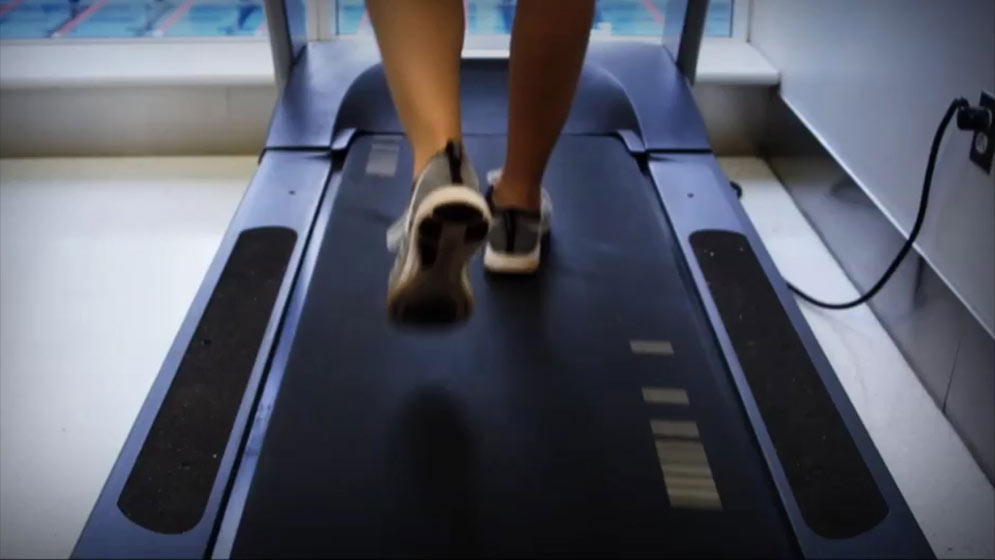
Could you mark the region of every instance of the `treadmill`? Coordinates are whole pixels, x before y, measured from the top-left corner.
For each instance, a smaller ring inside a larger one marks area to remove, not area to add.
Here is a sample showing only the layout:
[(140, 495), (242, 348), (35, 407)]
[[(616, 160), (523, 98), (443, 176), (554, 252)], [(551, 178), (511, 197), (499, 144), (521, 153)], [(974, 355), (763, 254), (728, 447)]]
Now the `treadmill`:
[[(383, 306), (392, 255), (385, 249), (385, 230), (406, 206), (411, 181), (409, 153), (371, 41), (306, 42), (303, 1), (285, 0), (266, 4), (280, 93), (257, 171), (251, 182), (74, 549), (74, 557), (567, 556), (930, 557), (931, 549), (716, 160), (690, 90), (708, 1), (670, 1), (667, 22), (676, 32), (659, 44), (592, 40), (569, 118), (543, 178), (556, 209), (541, 269), (535, 276), (511, 278), (486, 275), (478, 258), (471, 264), (476, 313), (456, 328), (413, 329), (394, 326)], [(505, 147), (507, 56), (483, 51), (462, 61), (463, 140), (480, 176), (502, 164)]]

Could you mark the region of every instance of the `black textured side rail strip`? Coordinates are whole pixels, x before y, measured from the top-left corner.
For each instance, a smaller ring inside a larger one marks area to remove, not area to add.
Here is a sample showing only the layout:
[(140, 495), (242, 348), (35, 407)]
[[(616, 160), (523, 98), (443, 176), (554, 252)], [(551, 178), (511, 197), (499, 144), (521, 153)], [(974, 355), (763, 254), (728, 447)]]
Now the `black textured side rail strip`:
[(117, 503), (119, 508), (129, 519), (150, 530), (162, 533), (181, 533), (194, 527), (202, 517), (227, 442), (297, 237), (293, 230), (280, 227), (265, 227), (243, 231), (238, 238), (192, 338)]
[(819, 535), (830, 538), (846, 538), (862, 534), (885, 518), (888, 508), (806, 351), (745, 237), (737, 233), (722, 231), (700, 231), (690, 235), (690, 242), (762, 416), (805, 521)]

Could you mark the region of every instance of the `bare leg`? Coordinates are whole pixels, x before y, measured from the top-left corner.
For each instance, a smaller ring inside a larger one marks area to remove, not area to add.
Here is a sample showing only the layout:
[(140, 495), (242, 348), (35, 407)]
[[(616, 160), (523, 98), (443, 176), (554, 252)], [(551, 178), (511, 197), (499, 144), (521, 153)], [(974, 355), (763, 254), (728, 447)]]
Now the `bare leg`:
[(379, 46), (392, 98), (414, 153), (414, 176), (416, 177), (432, 156), (444, 148), (448, 140), (459, 140), (461, 136), (459, 96), (459, 70), (464, 31), (463, 6), (461, 0), (367, 0), (366, 4)]
[(414, 183), (408, 208), (387, 232), (388, 246), (396, 252), (395, 263), (388, 280), (387, 307), (390, 318), (400, 323), (450, 323), (465, 320), (472, 312), (474, 302), (469, 279), (469, 262), (488, 236), (491, 218), (487, 202), (479, 190), (472, 166), (462, 151), (459, 94), (459, 76), (464, 24), (462, 0), (367, 0), (367, 8), (375, 30), (392, 99), (413, 151)]
[(594, 10), (594, 0), (519, 0), (512, 33), (510, 63), (508, 144), (506, 160), (501, 179), (495, 189), (494, 200), (500, 206), (534, 209), (540, 206), (540, 183), (548, 159), (569, 112), (587, 46)]

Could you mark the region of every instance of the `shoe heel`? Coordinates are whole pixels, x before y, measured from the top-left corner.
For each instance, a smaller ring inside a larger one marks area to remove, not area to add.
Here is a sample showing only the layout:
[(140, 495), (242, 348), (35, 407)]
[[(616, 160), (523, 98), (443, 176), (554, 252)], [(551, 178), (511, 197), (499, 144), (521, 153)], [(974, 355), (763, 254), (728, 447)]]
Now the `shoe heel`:
[(443, 227), (443, 222), (433, 216), (424, 219), (418, 226), (418, 248), (421, 266), (425, 268), (431, 267), (437, 260), (440, 241)]
[(433, 211), (433, 217), (442, 221), (452, 223), (463, 223), (467, 224), (479, 221), (484, 221), (484, 216), (480, 209), (468, 204), (460, 203), (448, 203), (436, 207)]
[(432, 219), (449, 224), (460, 224), (465, 226), (464, 239), (465, 243), (481, 243), (486, 237), (489, 230), (489, 224), (485, 216), (478, 208), (465, 204), (453, 203), (440, 206), (433, 211)]
[(464, 236), (464, 240), (468, 243), (482, 243), (487, 236), (489, 229), (489, 225), (483, 220), (481, 220), (467, 225)]

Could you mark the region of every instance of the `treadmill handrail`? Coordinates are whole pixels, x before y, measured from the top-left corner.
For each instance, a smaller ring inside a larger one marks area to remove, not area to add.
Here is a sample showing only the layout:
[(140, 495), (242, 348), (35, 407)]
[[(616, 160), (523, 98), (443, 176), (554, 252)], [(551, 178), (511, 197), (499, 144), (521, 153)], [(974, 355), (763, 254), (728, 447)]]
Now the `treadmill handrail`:
[(689, 85), (693, 85), (695, 81), (697, 63), (703, 35), (709, 0), (687, 0), (688, 4), (682, 29), (676, 61), (677, 67), (688, 81)]
[[(290, 71), (301, 49), (308, 39), (303, 30), (307, 29), (306, 20), (306, 11), (299, 6), (301, 0), (289, 0), (297, 5), (288, 7), (288, 0), (264, 0), (265, 12), (274, 67), (278, 87), (282, 89), (290, 75)], [(677, 66), (692, 86), (695, 80), (696, 67), (702, 41), (709, 0), (687, 0), (687, 6), (681, 32), (676, 60)]]
[(288, 79), (293, 66), (299, 53), (307, 41), (307, 35), (302, 31), (306, 29), (306, 11), (299, 5), (301, 0), (292, 0), (295, 6), (288, 6), (287, 0), (264, 0), (264, 6), (270, 45), (278, 88), (282, 90)]

